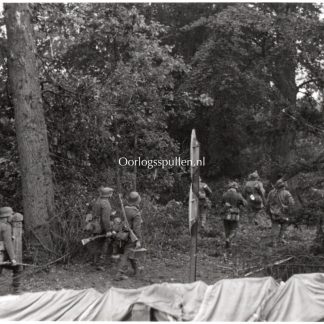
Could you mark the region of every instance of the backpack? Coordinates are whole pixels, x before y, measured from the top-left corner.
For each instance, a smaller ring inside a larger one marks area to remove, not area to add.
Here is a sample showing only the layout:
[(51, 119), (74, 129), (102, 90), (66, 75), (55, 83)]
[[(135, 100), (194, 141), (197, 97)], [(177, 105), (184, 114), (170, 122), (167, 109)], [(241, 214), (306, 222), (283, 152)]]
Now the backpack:
[(285, 213), (287, 212), (288, 208), (282, 201), (280, 197), (279, 192), (280, 191), (276, 190), (272, 199), (278, 198), (279, 204), (273, 204), (273, 206), (270, 202), (270, 212), (274, 219), (278, 219), (282, 218)]
[(245, 189), (246, 195), (247, 193), (247, 198), (249, 206), (253, 209), (258, 210), (262, 208), (263, 201), (262, 199), (260, 190), (258, 186), (254, 185), (252, 185), (251, 181), (249, 181), (246, 186)]
[(203, 200), (207, 198), (207, 197), (204, 187), (205, 184), (204, 183), (200, 183), (199, 186), (199, 199)]
[(263, 201), (261, 197), (261, 195), (254, 193), (255, 194), (250, 194), (248, 197), (248, 203), (251, 208), (255, 210), (259, 210), (262, 209)]

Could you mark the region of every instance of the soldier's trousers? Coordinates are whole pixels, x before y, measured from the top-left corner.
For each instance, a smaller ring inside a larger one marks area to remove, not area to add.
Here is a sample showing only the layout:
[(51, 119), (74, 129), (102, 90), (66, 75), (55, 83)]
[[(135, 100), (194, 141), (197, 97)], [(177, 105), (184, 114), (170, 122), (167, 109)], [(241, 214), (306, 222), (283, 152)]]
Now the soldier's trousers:
[(274, 221), (273, 219), (272, 223), (271, 234), (273, 242), (276, 243), (280, 240), (283, 239), (285, 233), (288, 227), (288, 223), (283, 221)]
[(201, 212), (201, 225), (204, 230), (206, 228), (207, 218), (207, 209), (203, 209)]
[(229, 245), (230, 244), (236, 235), (238, 227), (238, 221), (232, 220), (228, 220), (224, 219), (223, 221), (224, 223), (224, 227), (226, 243), (227, 241)]
[(124, 250), (120, 258), (119, 268), (118, 271), (120, 273), (124, 273), (127, 271), (128, 265), (128, 263), (129, 261), (134, 272), (134, 274), (136, 274), (138, 269), (138, 264), (137, 259), (133, 257), (133, 251), (132, 253), (131, 249), (135, 248), (135, 243), (132, 243), (130, 242), (125, 244)]
[(205, 229), (207, 225), (207, 220), (208, 210), (210, 209), (210, 205), (211, 205), (210, 201), (206, 198), (207, 199), (201, 199), (199, 202), (199, 207), (201, 219), (201, 225), (203, 229)]
[(110, 251), (109, 250), (110, 246), (110, 242), (109, 238), (100, 238), (98, 239), (93, 241), (88, 244), (87, 245), (87, 250), (91, 256), (92, 257), (92, 261), (94, 265), (99, 265), (99, 263), (103, 263), (105, 262)]
[(256, 225), (259, 229), (263, 230), (270, 229), (271, 227), (271, 223), (269, 217), (266, 213), (264, 209), (257, 210), (253, 210), (249, 209), (248, 212), (248, 218), (252, 224)]

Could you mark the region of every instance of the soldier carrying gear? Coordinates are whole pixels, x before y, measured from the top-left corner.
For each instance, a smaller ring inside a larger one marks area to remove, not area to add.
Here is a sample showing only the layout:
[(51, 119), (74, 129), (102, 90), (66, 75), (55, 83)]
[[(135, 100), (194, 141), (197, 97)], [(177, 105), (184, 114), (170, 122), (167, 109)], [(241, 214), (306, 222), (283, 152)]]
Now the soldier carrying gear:
[(206, 229), (207, 213), (211, 206), (211, 203), (207, 196), (212, 194), (212, 191), (208, 185), (202, 181), (201, 177), (199, 177), (199, 204), (200, 214), (202, 219), (201, 224), (203, 229)]
[[(12, 231), (12, 227), (10, 223), (10, 219), (15, 215), (11, 207), (2, 207), (0, 210), (0, 262), (5, 262), (9, 260), (12, 263), (8, 267), (13, 270), (13, 281), (12, 285), (15, 293), (19, 292), (19, 288), (20, 284), (19, 276), (20, 270), (17, 264), (15, 254), (13, 242)], [(2, 268), (8, 266), (0, 266), (0, 275), (2, 272)]]
[(265, 190), (259, 176), (257, 171), (255, 171), (249, 175), (247, 183), (245, 185), (243, 193), (244, 198), (248, 201), (248, 206), (251, 210), (256, 211), (260, 210), (264, 207), (265, 203)]
[(270, 216), (272, 223), (272, 233), (273, 243), (275, 247), (278, 241), (284, 242), (284, 235), (289, 223), (289, 213), (294, 205), (295, 203), (293, 198), (291, 194), (285, 187), (285, 183), (283, 179), (279, 179), (275, 184), (275, 188), (270, 191), (268, 197), (266, 207), (267, 212)]
[(246, 205), (246, 201), (243, 197), (238, 191), (239, 186), (238, 186), (237, 182), (231, 182), (228, 186), (228, 190), (223, 194), (222, 201), (223, 210), (222, 215), (224, 226), (226, 243), (224, 248), (229, 249), (232, 241), (236, 234), (240, 217), (240, 208)]
[[(113, 193), (113, 189), (108, 187), (101, 187), (99, 190), (100, 195), (94, 204), (92, 212), (93, 220), (92, 218), (93, 223), (99, 224), (100, 230), (98, 228), (96, 231), (101, 233), (96, 234), (105, 234), (111, 231), (111, 218), (112, 210), (111, 205), (109, 201)], [(97, 240), (96, 244), (98, 244), (98, 248), (104, 258), (107, 257), (108, 247), (110, 240), (109, 238), (103, 238)]]
[(112, 224), (112, 232), (113, 242), (112, 240), (113, 253), (112, 258), (117, 260), (120, 256), (119, 254), (122, 249), (123, 248), (125, 243), (128, 239), (129, 234), (126, 227), (125, 226), (120, 217), (115, 217)]
[(125, 213), (131, 230), (133, 231), (137, 238), (137, 242), (132, 242), (130, 235), (126, 238), (125, 243), (122, 254), (120, 260), (119, 269), (117, 273), (116, 280), (120, 280), (127, 279), (126, 273), (128, 266), (128, 261), (129, 261), (133, 270), (133, 275), (136, 275), (138, 271), (138, 264), (137, 260), (133, 255), (132, 249), (136, 248), (137, 249), (141, 248), (142, 232), (141, 228), (142, 224), (141, 212), (139, 206), (141, 198), (138, 192), (133, 191), (129, 194), (127, 206), (126, 204), (125, 209)]

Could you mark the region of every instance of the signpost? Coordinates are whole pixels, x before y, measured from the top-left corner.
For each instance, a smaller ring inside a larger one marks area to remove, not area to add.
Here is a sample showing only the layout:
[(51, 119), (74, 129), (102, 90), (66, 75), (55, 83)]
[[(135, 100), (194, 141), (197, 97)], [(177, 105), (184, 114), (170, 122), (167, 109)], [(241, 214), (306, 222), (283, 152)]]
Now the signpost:
[(199, 162), (198, 164), (200, 146), (198, 141), (196, 137), (196, 133), (193, 128), (191, 136), (190, 154), (191, 166), (191, 183), (189, 199), (189, 229), (191, 237), (190, 248), (190, 260), (189, 281), (192, 282), (196, 281), (196, 274), (197, 252), (197, 240), (198, 230), (199, 208)]

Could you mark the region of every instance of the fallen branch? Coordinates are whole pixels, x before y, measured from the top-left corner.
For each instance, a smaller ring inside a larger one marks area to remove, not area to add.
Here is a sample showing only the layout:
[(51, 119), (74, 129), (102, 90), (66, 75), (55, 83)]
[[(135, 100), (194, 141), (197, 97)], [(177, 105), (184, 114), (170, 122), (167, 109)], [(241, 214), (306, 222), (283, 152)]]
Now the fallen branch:
[(267, 264), (267, 265), (261, 268), (259, 268), (244, 275), (244, 277), (246, 277), (252, 274), (257, 273), (271, 266), (274, 266), (279, 265), (288, 261), (289, 261), (294, 258), (292, 255), (291, 257), (281, 260), (275, 262), (271, 264)]
[(41, 240), (37, 235), (35, 231), (33, 230), (32, 229), (32, 233), (37, 240), (43, 248), (45, 250), (51, 253), (56, 255), (57, 257), (58, 255), (59, 254), (54, 251), (50, 249), (46, 246), (44, 244)]
[(222, 266), (218, 265), (213, 265), (213, 267), (227, 270), (233, 270), (233, 268), (231, 267)]
[(0, 266), (9, 265), (13, 266), (13, 267), (15, 266), (26, 266), (35, 267), (39, 267), (36, 265), (30, 264), (20, 263), (16, 263), (14, 266), (12, 264), (12, 263), (8, 261), (6, 262), (0, 262)]

